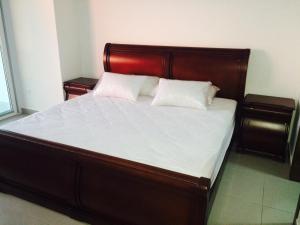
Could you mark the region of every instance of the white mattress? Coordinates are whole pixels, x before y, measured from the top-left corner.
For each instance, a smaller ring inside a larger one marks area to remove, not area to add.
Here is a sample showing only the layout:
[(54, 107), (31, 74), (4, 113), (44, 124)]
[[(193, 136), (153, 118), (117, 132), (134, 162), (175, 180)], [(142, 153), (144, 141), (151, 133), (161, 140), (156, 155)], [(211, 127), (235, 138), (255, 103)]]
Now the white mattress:
[(213, 182), (218, 172), (231, 139), (234, 127), (234, 117), (236, 106), (236, 102), (232, 100), (216, 98), (207, 110), (203, 110), (179, 107), (157, 106), (151, 106), (152, 97), (140, 96), (137, 102), (131, 102), (123, 99), (94, 96), (90, 93), (55, 106), (45, 111), (37, 113), (23, 119), (5, 125), (0, 128), (6, 130), (77, 147), (125, 159), (134, 161), (193, 176), (210, 178)]

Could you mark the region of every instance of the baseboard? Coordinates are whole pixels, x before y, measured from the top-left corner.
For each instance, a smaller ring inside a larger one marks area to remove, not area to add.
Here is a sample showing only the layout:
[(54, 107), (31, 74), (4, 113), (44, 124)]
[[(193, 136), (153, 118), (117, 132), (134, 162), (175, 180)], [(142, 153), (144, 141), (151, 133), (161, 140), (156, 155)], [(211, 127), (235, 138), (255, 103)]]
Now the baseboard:
[(38, 112), (38, 111), (26, 108), (21, 108), (22, 115), (23, 114), (29, 114), (27, 115), (33, 114), (37, 112)]

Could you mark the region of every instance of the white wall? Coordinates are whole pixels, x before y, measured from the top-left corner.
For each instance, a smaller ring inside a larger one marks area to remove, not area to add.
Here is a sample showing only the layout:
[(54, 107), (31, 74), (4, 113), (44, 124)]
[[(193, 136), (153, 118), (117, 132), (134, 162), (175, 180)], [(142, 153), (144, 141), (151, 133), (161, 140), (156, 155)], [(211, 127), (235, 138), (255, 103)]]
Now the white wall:
[(76, 78), (82, 74), (81, 66), (82, 68), (81, 61), (80, 36), (79, 37), (80, 30), (79, 25), (78, 8), (77, 0), (54, 0), (55, 12), (58, 38), (60, 57), (62, 76), (63, 81)]
[(42, 110), (63, 101), (63, 95), (58, 43), (53, 0), (3, 0), (4, 13), (7, 25), (10, 54), (12, 59), (14, 80), (16, 84), (17, 94), (20, 107), (28, 108), (34, 110)]
[(247, 81), (246, 92), (291, 97), (299, 97), (300, 70), (300, 0), (294, 0), (185, 0), (153, 0), (149, 1), (133, 0), (78, 0), (79, 7), (82, 69), (83, 73), (92, 74), (96, 77), (103, 72), (102, 57), (105, 42), (186, 46), (230, 47), (237, 48), (251, 48), (252, 52)]
[(18, 100), (21, 107), (37, 110), (41, 110), (63, 101), (62, 81), (82, 75), (94, 77), (98, 77), (103, 71), (102, 56), (105, 42), (184, 46), (246, 48), (252, 48), (246, 88), (246, 92), (298, 98), (299, 94), (300, 74), (300, 0), (294, 0), (187, 0), (154, 0), (150, 1), (132, 0), (21, 0), (2, 0), (4, 6), (9, 40)]

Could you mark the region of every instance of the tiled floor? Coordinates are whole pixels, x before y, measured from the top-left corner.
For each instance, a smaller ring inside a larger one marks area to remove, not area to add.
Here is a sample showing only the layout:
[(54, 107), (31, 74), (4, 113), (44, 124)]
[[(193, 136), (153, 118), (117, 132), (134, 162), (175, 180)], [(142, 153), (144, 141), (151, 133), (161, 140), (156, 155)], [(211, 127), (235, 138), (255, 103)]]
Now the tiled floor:
[(288, 165), (268, 159), (263, 158), (256, 156), (232, 152), (226, 165), (224, 172), (210, 216), (209, 221), (209, 225), (271, 225), (287, 225), (292, 223), (300, 190), (300, 183), (294, 182), (287, 179), (289, 170)]
[[(291, 225), (293, 218), (298, 196), (300, 192), (300, 183), (293, 182), (288, 180), (288, 165), (282, 163), (252, 155), (240, 154), (233, 151), (230, 155), (224, 171), (210, 216), (208, 225)], [(8, 195), (0, 193), (0, 225), (80, 225), (85, 224), (73, 220), (65, 216), (36, 205)], [(4, 123), (0, 121), (0, 125)]]

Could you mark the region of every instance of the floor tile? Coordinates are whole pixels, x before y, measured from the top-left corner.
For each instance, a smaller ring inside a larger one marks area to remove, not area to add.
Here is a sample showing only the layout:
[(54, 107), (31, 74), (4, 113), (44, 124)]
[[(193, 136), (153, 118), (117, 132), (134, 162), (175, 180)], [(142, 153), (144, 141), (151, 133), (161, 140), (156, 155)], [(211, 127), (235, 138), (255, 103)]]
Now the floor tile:
[(0, 193), (0, 225), (87, 225), (86, 223), (82, 223), (78, 221), (74, 220), (69, 217), (54, 211), (48, 209), (38, 205), (26, 201), (7, 194)]
[(261, 225), (261, 216), (262, 206), (258, 204), (250, 203), (246, 202), (239, 198), (227, 196), (217, 195), (217, 199), (215, 201), (209, 218), (208, 225)]
[(284, 163), (267, 158), (258, 156), (257, 155), (247, 154), (243, 154), (234, 152), (234, 153), (230, 155), (234, 155), (233, 161), (231, 157), (230, 160), (228, 164), (231, 165), (231, 169), (229, 166), (229, 171), (232, 170), (237, 173), (248, 174), (254, 174), (259, 176), (272, 175), (277, 177), (288, 178), (289, 170), (289, 165), (286, 163)]
[(224, 195), (236, 197), (240, 198), (247, 202), (252, 203), (262, 204), (263, 193), (264, 177), (263, 175), (254, 170), (253, 171), (247, 168), (245, 168), (241, 165), (235, 164), (229, 161), (226, 167), (221, 181), (218, 189), (218, 193)]
[(264, 192), (263, 205), (269, 207), (285, 211), (292, 213), (294, 213), (297, 203), (298, 197), (300, 193), (300, 184), (299, 182), (295, 182), (285, 179), (279, 178), (281, 177), (270, 176), (266, 176), (265, 181)]
[(291, 213), (271, 208), (265, 207), (263, 207), (262, 220), (262, 225), (290, 225), (292, 224), (294, 215)]
[(261, 180), (251, 176), (240, 176), (242, 177), (230, 178), (232, 179), (224, 178), (221, 182), (218, 191), (220, 194), (240, 198), (250, 203), (253, 203), (262, 204), (263, 194), (263, 180)]
[[(234, 153), (232, 154), (231, 154), (228, 161), (226, 164), (224, 172), (223, 178), (229, 178), (229, 179), (242, 177), (245, 176), (250, 177), (254, 177), (263, 182), (264, 178), (264, 173), (261, 172), (261, 170), (257, 169), (258, 165), (264, 163), (260, 160), (258, 160), (250, 162), (249, 163), (247, 159), (251, 159), (252, 158), (245, 155), (236, 153)], [(233, 158), (231, 155), (235, 156)]]

